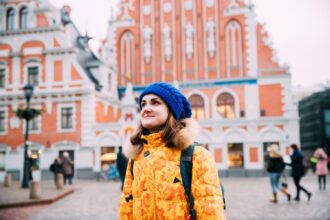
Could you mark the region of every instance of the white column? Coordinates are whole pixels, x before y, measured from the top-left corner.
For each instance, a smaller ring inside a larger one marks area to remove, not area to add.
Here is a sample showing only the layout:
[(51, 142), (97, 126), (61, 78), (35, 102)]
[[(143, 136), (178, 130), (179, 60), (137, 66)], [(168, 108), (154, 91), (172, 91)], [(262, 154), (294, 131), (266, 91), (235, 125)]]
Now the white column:
[(81, 120), (81, 143), (82, 147), (88, 146), (89, 147), (93, 146), (95, 138), (95, 135), (93, 129), (93, 124), (95, 124), (95, 102), (96, 104), (95, 98), (93, 94), (89, 94), (91, 95), (87, 95), (82, 99), (81, 110), (81, 119), (77, 119), (77, 120)]
[(13, 63), (12, 61), (12, 75), (13, 85), (12, 83), (14, 90), (18, 90), (20, 86), (20, 80), (21, 82), (20, 75), (20, 67), (21, 69), (20, 60), (20, 56), (14, 56), (12, 59)]
[(257, 83), (252, 85), (246, 85), (245, 88), (245, 117), (251, 119), (253, 119), (258, 118), (260, 113), (259, 114), (260, 109), (259, 104), (259, 92)]
[(248, 71), (247, 75), (251, 77), (254, 77), (258, 75), (257, 70), (258, 72), (258, 68), (257, 49), (257, 44), (256, 27), (257, 23), (256, 22), (256, 16), (254, 12), (250, 11), (246, 13), (247, 19), (247, 30), (246, 28), (247, 34), (246, 32), (247, 38), (247, 59)]

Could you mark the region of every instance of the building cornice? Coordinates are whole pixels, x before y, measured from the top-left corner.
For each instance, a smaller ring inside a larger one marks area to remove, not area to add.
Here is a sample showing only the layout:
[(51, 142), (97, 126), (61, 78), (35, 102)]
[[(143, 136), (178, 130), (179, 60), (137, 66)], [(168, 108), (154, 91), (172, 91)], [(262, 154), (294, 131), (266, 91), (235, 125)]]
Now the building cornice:
[(10, 30), (0, 31), (0, 37), (3, 37), (17, 35), (24, 35), (31, 34), (33, 35), (41, 33), (51, 32), (64, 31), (64, 29), (59, 26), (52, 26), (50, 27), (38, 27), (34, 28), (22, 29)]

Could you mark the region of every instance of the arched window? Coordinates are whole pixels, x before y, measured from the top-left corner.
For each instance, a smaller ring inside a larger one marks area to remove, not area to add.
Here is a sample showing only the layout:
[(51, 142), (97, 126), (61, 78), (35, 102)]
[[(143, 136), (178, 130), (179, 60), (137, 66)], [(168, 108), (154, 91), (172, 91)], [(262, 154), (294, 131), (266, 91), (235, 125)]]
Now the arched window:
[(7, 10), (6, 19), (6, 29), (9, 30), (13, 30), (14, 28), (14, 22), (15, 12), (13, 8), (11, 8)]
[(235, 108), (234, 99), (232, 95), (227, 92), (223, 92), (225, 93), (220, 94), (217, 99), (217, 112), (219, 112), (223, 118), (235, 118)]
[(229, 22), (226, 28), (225, 42), (226, 44), (226, 69), (227, 77), (233, 78), (234, 77), (241, 77), (243, 73), (243, 65), (242, 56), (243, 58), (242, 52), (243, 54), (242, 47), (242, 30), (240, 24), (236, 21), (233, 21)]
[(28, 8), (26, 7), (22, 7), (24, 8), (21, 8), (19, 15), (19, 26), (21, 29), (25, 29), (27, 28), (28, 16)]
[(134, 36), (131, 32), (128, 32), (124, 33), (120, 41), (120, 50), (121, 58), (120, 56), (121, 70), (121, 85), (124, 85), (129, 82), (134, 83), (136, 82), (135, 67), (136, 58), (135, 55), (135, 41)]
[(205, 118), (204, 100), (203, 99), (200, 95), (193, 95), (188, 98), (190, 99), (188, 99), (191, 105), (192, 109), (192, 117), (198, 120), (204, 120)]

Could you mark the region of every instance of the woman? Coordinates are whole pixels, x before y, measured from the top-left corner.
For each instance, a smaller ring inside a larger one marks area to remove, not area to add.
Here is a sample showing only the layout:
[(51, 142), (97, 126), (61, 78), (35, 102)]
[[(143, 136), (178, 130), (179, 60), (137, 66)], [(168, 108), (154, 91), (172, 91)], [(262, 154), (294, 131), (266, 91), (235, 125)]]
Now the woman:
[(282, 173), (285, 167), (285, 165), (281, 154), (279, 150), (279, 146), (276, 144), (272, 144), (272, 145), (268, 147), (269, 156), (268, 161), (267, 171), (269, 172), (270, 181), (272, 189), (273, 194), (273, 198), (270, 202), (276, 203), (278, 202), (277, 195), (277, 191), (278, 189), (287, 196), (288, 201), (292, 200), (291, 199), (291, 196), (284, 187), (281, 187), (281, 179)]
[(293, 151), (293, 152), (290, 157), (291, 157), (291, 163), (286, 165), (292, 166), (292, 176), (294, 180), (294, 183), (296, 187), (296, 197), (293, 199), (296, 201), (300, 201), (300, 190), (302, 190), (307, 196), (309, 201), (313, 193), (308, 192), (305, 188), (300, 185), (300, 182), (301, 178), (305, 175), (305, 169), (303, 165), (303, 161), (304, 157), (302, 153), (299, 150), (297, 145), (295, 144), (293, 144), (290, 146)]
[(319, 189), (322, 190), (322, 182), (323, 184), (323, 190), (327, 189), (326, 188), (326, 175), (330, 174), (329, 173), (327, 165), (328, 165), (328, 157), (327, 155), (322, 148), (323, 147), (318, 147), (315, 152), (314, 155), (314, 156), (317, 160), (316, 167), (316, 174), (318, 175)]
[[(185, 195), (185, 191), (182, 181), (180, 170), (180, 160), (181, 150), (190, 146), (194, 141), (198, 133), (198, 126), (196, 121), (191, 118), (191, 108), (189, 102), (177, 89), (170, 85), (165, 83), (154, 83), (146, 88), (139, 97), (139, 103), (141, 110), (140, 126), (124, 147), (124, 151), (130, 160), (134, 159), (133, 174), (129, 171), (131, 168), (131, 162), (128, 163), (124, 186), (119, 209), (119, 213), (120, 219), (190, 219), (189, 212), (189, 203)], [(224, 213), (222, 197), (218, 176), (217, 168), (214, 160), (207, 150), (196, 145), (193, 156), (192, 181), (191, 187), (194, 200), (194, 208), (196, 212), (196, 219), (226, 219)]]

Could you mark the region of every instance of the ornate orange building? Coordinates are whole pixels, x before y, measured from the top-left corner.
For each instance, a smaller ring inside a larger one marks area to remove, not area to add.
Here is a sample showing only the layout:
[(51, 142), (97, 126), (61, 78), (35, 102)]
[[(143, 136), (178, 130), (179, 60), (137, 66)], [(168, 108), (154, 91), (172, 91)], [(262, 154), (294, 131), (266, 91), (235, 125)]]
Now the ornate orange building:
[[(133, 100), (146, 85), (158, 81), (165, 81), (174, 84), (186, 94), (193, 107), (193, 116), (199, 120), (202, 130), (197, 141), (205, 145), (213, 154), (223, 175), (234, 175), (238, 174), (259, 175), (264, 168), (264, 160), (266, 147), (272, 143), (278, 143), (283, 153), (288, 154), (287, 144), (294, 142), (298, 144), (299, 140), (297, 108), (292, 102), (291, 85), (291, 76), (288, 67), (279, 65), (276, 56), (276, 52), (272, 47), (269, 35), (262, 25), (258, 23), (252, 5), (240, 0), (207, 0), (203, 1), (191, 0), (161, 0), (157, 1), (147, 0), (123, 0), (118, 2), (119, 14), (110, 21), (108, 36), (101, 53), (103, 59), (109, 61), (109, 65), (117, 71), (118, 84), (120, 96), (126, 94)], [(126, 86), (132, 84), (132, 92), (127, 92)], [(136, 114), (135, 108), (131, 108), (132, 114)]]

